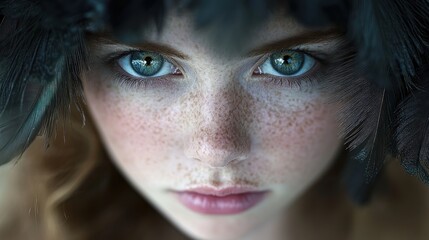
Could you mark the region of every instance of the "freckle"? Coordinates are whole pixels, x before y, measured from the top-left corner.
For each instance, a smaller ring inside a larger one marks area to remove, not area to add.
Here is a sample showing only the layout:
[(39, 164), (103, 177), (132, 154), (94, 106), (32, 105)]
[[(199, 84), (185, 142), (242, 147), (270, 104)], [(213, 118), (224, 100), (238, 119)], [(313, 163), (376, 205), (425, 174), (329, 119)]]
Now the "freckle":
[(215, 187), (221, 186), (222, 183), (220, 181), (216, 180), (212, 180), (211, 179), (210, 184)]
[(189, 171), (186, 175), (185, 173), (185, 178), (186, 178), (190, 179), (191, 177), (190, 173)]
[(183, 167), (181, 163), (178, 163), (176, 170), (177, 172), (181, 171)]
[(304, 132), (304, 130), (302, 126), (301, 125), (298, 129), (298, 133), (301, 134), (305, 133)]

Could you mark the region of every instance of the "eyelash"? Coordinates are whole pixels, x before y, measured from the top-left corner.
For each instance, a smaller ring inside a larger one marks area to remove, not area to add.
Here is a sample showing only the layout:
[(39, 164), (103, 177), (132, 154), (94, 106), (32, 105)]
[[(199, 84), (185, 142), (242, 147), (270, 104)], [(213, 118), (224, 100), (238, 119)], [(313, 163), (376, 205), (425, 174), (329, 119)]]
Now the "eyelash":
[[(113, 74), (114, 78), (119, 80), (119, 86), (131, 89), (152, 87), (172, 84), (171, 77), (175, 77), (179, 78), (183, 74), (177, 75), (173, 74), (155, 77), (147, 77), (143, 81), (139, 78), (134, 77), (127, 74), (128, 73), (122, 73), (125, 71), (118, 65), (118, 60), (132, 53), (141, 51), (143, 50), (136, 50), (132, 49), (132, 50), (123, 51), (110, 54), (106, 58), (105, 64), (113, 70)], [(172, 62), (173, 65), (177, 65), (175, 61), (161, 54), (166, 60)], [(183, 72), (179, 69), (180, 73)]]
[(321, 78), (316, 72), (322, 68), (326, 64), (325, 58), (323, 53), (317, 52), (301, 47), (286, 49), (293, 51), (302, 53), (309, 56), (315, 60), (315, 64), (312, 68), (302, 75), (295, 77), (285, 77), (277, 76), (269, 74), (254, 74), (255, 70), (271, 56), (275, 52), (266, 53), (255, 65), (254, 70), (252, 76), (263, 80), (267, 80), (269, 83), (273, 83), (279, 86), (286, 86), (287, 88), (291, 88), (296, 87), (300, 90), (303, 84), (307, 84), (311, 87), (315, 86)]
[[(308, 56), (315, 59), (315, 65), (304, 74), (297, 77), (284, 77), (267, 74), (259, 74), (255, 73), (256, 69), (262, 65), (274, 52), (266, 53), (253, 67), (252, 76), (261, 79), (279, 86), (287, 86), (288, 88), (297, 87), (301, 90), (302, 84), (309, 84), (311, 87), (319, 82), (319, 77), (314, 73), (324, 65), (325, 61), (321, 54), (304, 48), (294, 48), (288, 50), (300, 52)], [(133, 77), (124, 72), (124, 70), (118, 65), (118, 60), (132, 53), (143, 50), (138, 50), (130, 49), (130, 50), (113, 53), (107, 56), (105, 62), (113, 71), (114, 78), (118, 80), (120, 87), (123, 87), (131, 89), (164, 86), (172, 84), (171, 77), (180, 78), (182, 74), (178, 75), (172, 74), (155, 77), (147, 77), (143, 80), (140, 78)], [(177, 66), (175, 61), (161, 54), (166, 60), (171, 62), (173, 65)], [(180, 73), (183, 72), (179, 69)]]

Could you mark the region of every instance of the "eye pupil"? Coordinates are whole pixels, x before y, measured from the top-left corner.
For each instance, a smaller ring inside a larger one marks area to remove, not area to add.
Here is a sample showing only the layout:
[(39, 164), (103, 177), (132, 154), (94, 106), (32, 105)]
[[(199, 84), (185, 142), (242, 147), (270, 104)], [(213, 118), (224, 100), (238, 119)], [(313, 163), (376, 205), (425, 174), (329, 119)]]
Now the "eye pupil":
[(141, 52), (135, 52), (131, 54), (130, 59), (130, 64), (134, 71), (140, 75), (145, 76), (152, 76), (158, 73), (161, 69), (164, 63), (164, 58), (160, 55), (156, 53), (140, 51)]
[(300, 71), (300, 70), (304, 64), (304, 54), (300, 52), (288, 50), (284, 50), (286, 51), (282, 51), (272, 54), (270, 58), (272, 67), (278, 72), (284, 75), (292, 75)]
[(149, 57), (145, 57), (144, 59), (145, 61), (145, 65), (150, 66), (152, 61), (152, 58), (148, 56)]
[(289, 55), (285, 55), (283, 58), (284, 62), (286, 62), (286, 64), (291, 64), (291, 57)]

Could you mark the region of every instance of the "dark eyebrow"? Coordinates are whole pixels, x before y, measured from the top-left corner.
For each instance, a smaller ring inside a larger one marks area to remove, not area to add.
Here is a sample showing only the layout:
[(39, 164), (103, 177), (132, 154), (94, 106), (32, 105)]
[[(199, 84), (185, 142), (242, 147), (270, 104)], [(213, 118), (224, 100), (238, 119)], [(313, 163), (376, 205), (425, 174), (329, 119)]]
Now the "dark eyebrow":
[(295, 46), (300, 45), (307, 43), (317, 43), (326, 41), (338, 38), (344, 36), (338, 29), (333, 28), (323, 31), (311, 31), (307, 32), (284, 39), (269, 43), (252, 50), (246, 55), (250, 56), (254, 56), (264, 54), (278, 50), (287, 49)]
[[(278, 50), (291, 48), (291, 47), (304, 44), (305, 43), (317, 43), (326, 41), (331, 39), (335, 39), (344, 35), (336, 28), (332, 28), (324, 31), (311, 31), (307, 32), (284, 39), (269, 43), (257, 48), (252, 50), (245, 55), (250, 56), (254, 56), (259, 55)], [(182, 52), (168, 45), (150, 42), (141, 42), (143, 43), (136, 44), (126, 45), (139, 49), (156, 52), (160, 52), (168, 55), (172, 55), (184, 60), (190, 59), (190, 57)], [(90, 34), (90, 39), (98, 43), (104, 44), (119, 45), (125, 45), (115, 40), (110, 32), (102, 32), (102, 33)]]
[(149, 51), (158, 52), (169, 55), (175, 56), (181, 59), (186, 60), (190, 58), (189, 56), (180, 51), (179, 51), (168, 45), (151, 42), (144, 42), (136, 44), (123, 44), (117, 41), (115, 41), (111, 34), (107, 32), (102, 33), (92, 34), (91, 33), (90, 38), (91, 40), (96, 42), (96, 43), (112, 45), (118, 45), (129, 46), (135, 48)]

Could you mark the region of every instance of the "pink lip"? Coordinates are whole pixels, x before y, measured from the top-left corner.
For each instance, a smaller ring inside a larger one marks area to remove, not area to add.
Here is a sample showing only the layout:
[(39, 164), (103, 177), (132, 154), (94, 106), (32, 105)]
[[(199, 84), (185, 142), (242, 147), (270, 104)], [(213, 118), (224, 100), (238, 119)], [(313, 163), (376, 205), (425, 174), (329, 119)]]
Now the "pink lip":
[(202, 187), (200, 188), (194, 188), (184, 191), (175, 192), (180, 202), (189, 209), (196, 212), (206, 214), (214, 214), (218, 215), (225, 214), (237, 214), (245, 211), (255, 206), (263, 200), (268, 191), (259, 191), (253, 188), (241, 187), (230, 187), (217, 190), (217, 189), (206, 187)]

